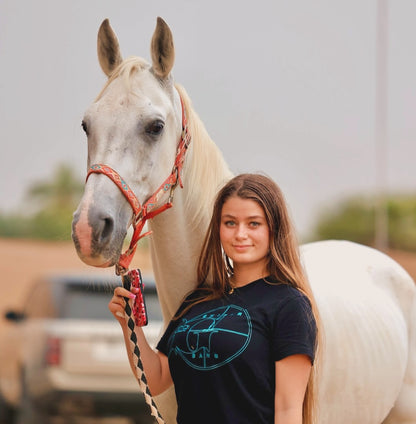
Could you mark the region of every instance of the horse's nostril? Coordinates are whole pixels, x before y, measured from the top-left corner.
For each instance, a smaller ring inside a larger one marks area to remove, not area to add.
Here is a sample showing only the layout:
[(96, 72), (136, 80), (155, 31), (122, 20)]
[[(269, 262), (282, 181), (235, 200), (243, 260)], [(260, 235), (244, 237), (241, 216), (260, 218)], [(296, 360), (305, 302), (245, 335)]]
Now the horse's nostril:
[(101, 234), (101, 239), (104, 240), (110, 237), (111, 237), (113, 231), (114, 225), (114, 220), (111, 218), (106, 218), (104, 219), (103, 220), (104, 223), (103, 228)]

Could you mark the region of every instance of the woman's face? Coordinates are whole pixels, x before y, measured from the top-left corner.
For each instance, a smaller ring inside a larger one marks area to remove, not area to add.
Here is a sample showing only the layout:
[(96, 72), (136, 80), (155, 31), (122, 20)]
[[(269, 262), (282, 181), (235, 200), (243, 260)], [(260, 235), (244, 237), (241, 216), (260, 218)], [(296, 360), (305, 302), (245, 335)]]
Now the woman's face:
[(258, 268), (260, 274), (264, 272), (267, 268), (269, 245), (269, 229), (263, 208), (256, 201), (235, 196), (227, 199), (222, 208), (220, 227), (220, 239), (224, 250), (227, 255), (233, 262), (234, 271), (239, 267), (248, 267), (255, 270)]

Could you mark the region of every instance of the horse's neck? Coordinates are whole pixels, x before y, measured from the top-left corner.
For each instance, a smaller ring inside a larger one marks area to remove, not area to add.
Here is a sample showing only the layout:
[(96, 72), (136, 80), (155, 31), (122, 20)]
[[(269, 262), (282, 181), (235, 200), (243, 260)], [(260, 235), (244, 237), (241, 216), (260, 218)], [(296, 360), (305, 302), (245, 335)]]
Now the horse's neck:
[(152, 230), (151, 241), (151, 252), (152, 266), (157, 286), (159, 298), (165, 322), (169, 320), (176, 311), (185, 294), (194, 288), (196, 283), (196, 265), (204, 234), (204, 230), (208, 224), (205, 219), (201, 223), (201, 227), (193, 229), (189, 228), (190, 217), (184, 207), (183, 193), (176, 193), (173, 207), (158, 217), (154, 219), (151, 225)]
[[(159, 298), (165, 321), (169, 320), (176, 311), (185, 294), (192, 290), (197, 285), (196, 270), (199, 255), (211, 213), (213, 199), (218, 189), (232, 176), (217, 147), (209, 138), (198, 117), (194, 115), (193, 124), (190, 128), (192, 137), (192, 143), (186, 160), (183, 178), (184, 189), (176, 188), (173, 207), (153, 219), (150, 225), (152, 230), (151, 243), (151, 250), (152, 264), (158, 290)], [(207, 182), (207, 172), (210, 176)]]

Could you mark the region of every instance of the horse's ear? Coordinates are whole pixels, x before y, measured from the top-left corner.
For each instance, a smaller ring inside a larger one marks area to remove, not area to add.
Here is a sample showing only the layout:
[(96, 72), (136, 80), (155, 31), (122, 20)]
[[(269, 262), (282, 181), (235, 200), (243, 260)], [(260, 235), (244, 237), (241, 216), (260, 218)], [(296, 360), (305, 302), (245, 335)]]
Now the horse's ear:
[(156, 28), (153, 35), (151, 43), (151, 53), (153, 69), (154, 72), (158, 77), (163, 79), (167, 77), (172, 69), (174, 64), (175, 54), (174, 50), (173, 37), (170, 29), (162, 18), (158, 17)]
[(102, 69), (105, 74), (109, 76), (113, 71), (122, 61), (118, 39), (110, 25), (109, 20), (105, 19), (102, 23), (100, 27), (98, 32), (97, 43), (97, 50), (99, 62)]

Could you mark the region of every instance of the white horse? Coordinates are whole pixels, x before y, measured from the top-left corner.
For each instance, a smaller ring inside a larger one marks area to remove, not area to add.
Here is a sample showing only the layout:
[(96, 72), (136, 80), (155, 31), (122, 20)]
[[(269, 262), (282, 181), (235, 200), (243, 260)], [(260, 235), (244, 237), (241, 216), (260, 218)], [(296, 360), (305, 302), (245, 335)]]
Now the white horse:
[[(175, 190), (174, 207), (150, 220), (152, 263), (164, 317), (167, 322), (177, 308), (182, 297), (196, 285), (196, 263), (205, 230), (208, 224), (213, 199), (219, 187), (232, 176), (218, 149), (209, 137), (201, 121), (196, 114), (184, 89), (174, 84), (171, 72), (174, 62), (173, 34), (159, 17), (151, 45), (152, 65), (137, 56), (123, 61), (117, 39), (107, 20), (101, 25), (98, 36), (98, 53), (100, 65), (109, 79), (99, 96), (86, 112), (83, 125), (88, 137), (88, 166), (99, 162), (112, 167), (127, 181), (141, 203), (147, 200), (171, 171), (182, 129), (181, 97), (183, 102), (192, 141), (188, 150), (182, 178), (184, 188)], [(339, 241), (324, 241), (301, 246), (303, 261), (318, 304), (324, 330), (323, 358), (318, 376), (320, 424), (416, 424), (416, 290), (413, 280), (396, 262), (376, 250), (349, 242)], [(131, 207), (115, 184), (103, 174), (92, 174), (86, 183), (84, 195), (74, 216), (73, 238), (79, 256), (87, 264), (101, 267), (114, 265), (118, 260), (127, 230), (132, 220)], [(167, 422), (174, 422), (174, 406), (165, 400), (160, 403)]]

